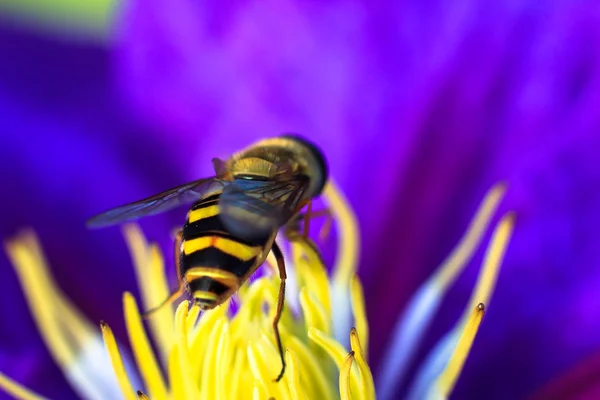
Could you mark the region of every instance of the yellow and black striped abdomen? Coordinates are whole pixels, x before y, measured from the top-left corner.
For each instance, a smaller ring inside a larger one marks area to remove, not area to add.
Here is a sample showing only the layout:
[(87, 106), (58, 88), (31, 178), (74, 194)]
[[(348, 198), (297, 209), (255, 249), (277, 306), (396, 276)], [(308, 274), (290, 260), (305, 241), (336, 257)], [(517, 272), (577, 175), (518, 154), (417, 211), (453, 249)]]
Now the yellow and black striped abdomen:
[(250, 241), (237, 238), (230, 234), (223, 225), (219, 216), (219, 193), (210, 196), (194, 204), (190, 210), (186, 223), (183, 229), (180, 265), (180, 274), (187, 283), (190, 291), (202, 309), (210, 309), (226, 301), (239, 287), (251, 273), (262, 264), (266, 255), (265, 248), (271, 240), (271, 236), (260, 238), (254, 238)]

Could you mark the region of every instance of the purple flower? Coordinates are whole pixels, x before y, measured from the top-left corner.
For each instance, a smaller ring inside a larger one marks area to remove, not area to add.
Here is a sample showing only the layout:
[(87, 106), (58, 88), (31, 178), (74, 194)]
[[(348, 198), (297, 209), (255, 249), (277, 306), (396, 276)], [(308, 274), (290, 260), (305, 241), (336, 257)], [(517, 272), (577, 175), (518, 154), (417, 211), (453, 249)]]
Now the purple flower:
[[(332, 169), (356, 209), (364, 242), (360, 273), (365, 283), (369, 320), (376, 335), (371, 354), (375, 372), (390, 343), (394, 318), (405, 306), (413, 290), (447, 254), (486, 188), (499, 179), (510, 183), (506, 206), (515, 210), (519, 221), (493, 306), (458, 389), (458, 398), (520, 398), (600, 345), (598, 318), (590, 318), (599, 281), (597, 243), (593, 228), (599, 221), (600, 171), (595, 160), (600, 149), (599, 78), (598, 13), (583, 5), (565, 1), (540, 6), (539, 2), (512, 2), (494, 5), (471, 1), (450, 6), (445, 3), (400, 2), (377, 8), (365, 2), (325, 3), (259, 2), (213, 7), (187, 0), (164, 3), (132, 2), (120, 19), (118, 66), (124, 89), (143, 117), (177, 136), (180, 143), (194, 150), (201, 165), (210, 153), (228, 152), (240, 141), (284, 130), (301, 131), (327, 150)], [(462, 299), (473, 278), (469, 272), (449, 299)], [(457, 310), (449, 310), (438, 316), (436, 329), (445, 329)]]
[[(600, 349), (600, 324), (596, 318), (599, 256), (595, 228), (600, 222), (600, 172), (596, 159), (600, 149), (598, 41), (600, 16), (594, 6), (560, 0), (544, 6), (532, 1), (491, 5), (469, 0), (459, 4), (404, 2), (380, 8), (358, 2), (330, 4), (279, 2), (208, 6), (189, 0), (168, 2), (131, 1), (120, 14), (114, 36), (115, 51), (98, 46), (59, 42), (5, 29), (0, 34), (0, 51), (10, 62), (0, 63), (0, 111), (3, 127), (0, 137), (0, 168), (5, 194), (0, 212), (0, 232), (4, 238), (21, 225), (32, 225), (44, 240), (61, 285), (92, 319), (108, 318), (118, 307), (121, 292), (135, 287), (116, 230), (86, 232), (83, 222), (96, 212), (211, 173), (210, 157), (227, 155), (258, 138), (286, 131), (300, 132), (325, 148), (332, 172), (357, 212), (362, 239), (359, 274), (363, 280), (371, 334), (369, 360), (376, 382), (393, 339), (394, 326), (413, 295), (455, 245), (486, 190), (500, 179), (508, 183), (507, 197), (498, 214), (514, 209), (518, 221), (493, 300), (457, 387), (456, 398), (524, 398)], [(58, 370), (35, 368), (22, 360), (43, 347), (33, 333), (27, 338), (11, 326), (1, 343), (0, 371), (17, 364), (25, 381), (57, 380)], [(475, 271), (472, 265), (449, 293), (413, 361), (418, 363), (456, 320), (473, 285)], [(164, 241), (164, 232), (181, 223), (182, 213), (177, 212), (143, 221), (150, 235)], [(14, 275), (1, 264), (4, 304), (20, 299)], [(32, 326), (21, 299), (1, 315), (14, 315), (30, 333)], [(405, 382), (398, 389), (402, 395), (411, 390)], [(472, 262), (481, 262), (481, 250)], [(332, 250), (333, 239), (323, 245)]]

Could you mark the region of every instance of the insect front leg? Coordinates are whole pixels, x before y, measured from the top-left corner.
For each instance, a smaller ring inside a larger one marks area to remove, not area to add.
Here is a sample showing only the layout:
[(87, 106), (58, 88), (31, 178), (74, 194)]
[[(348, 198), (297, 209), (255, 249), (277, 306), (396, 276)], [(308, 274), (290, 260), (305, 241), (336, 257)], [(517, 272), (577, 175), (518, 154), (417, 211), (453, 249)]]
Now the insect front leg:
[[(309, 220), (320, 217), (326, 217), (324, 223), (319, 232), (319, 240), (321, 241), (325, 240), (330, 233), (333, 221), (333, 215), (329, 209), (324, 209), (313, 212), (309, 202), (309, 207), (306, 212), (299, 214), (286, 225), (285, 230), (285, 235), (289, 240), (293, 240), (301, 236), (305, 239), (308, 239), (309, 229)], [(300, 223), (304, 222), (303, 230), (300, 234)]]
[(286, 366), (282, 343), (278, 327), (278, 323), (283, 312), (285, 297), (285, 282), (287, 278), (283, 254), (275, 241), (272, 248), (272, 250), (276, 259), (281, 281), (280, 284), (276, 313), (273, 322), (273, 328), (275, 333), (275, 337), (282, 364), (281, 372), (275, 380), (275, 382), (280, 381), (284, 374)]

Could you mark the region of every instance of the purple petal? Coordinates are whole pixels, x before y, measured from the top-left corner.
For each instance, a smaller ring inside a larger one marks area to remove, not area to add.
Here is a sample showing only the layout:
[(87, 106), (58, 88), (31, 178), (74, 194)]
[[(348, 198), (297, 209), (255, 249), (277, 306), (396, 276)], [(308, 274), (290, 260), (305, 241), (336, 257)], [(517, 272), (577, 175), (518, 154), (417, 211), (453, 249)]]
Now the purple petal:
[[(182, 142), (198, 150), (200, 166), (210, 154), (228, 152), (257, 137), (291, 129), (308, 135), (325, 149), (332, 169), (358, 213), (364, 244), (362, 270), (372, 333), (371, 362), (375, 367), (384, 352), (397, 317), (416, 288), (449, 253), (487, 188), (500, 179), (510, 183), (506, 207), (517, 210), (518, 224), (496, 295), (458, 387), (457, 397), (517, 398), (531, 391), (555, 371), (600, 345), (596, 325), (587, 316), (596, 282), (597, 240), (599, 169), (593, 161), (598, 153), (599, 102), (598, 71), (598, 9), (561, 0), (545, 6), (535, 1), (494, 4), (475, 2), (397, 2), (387, 8), (370, 7), (367, 2), (323, 3), (268, 2), (240, 3), (217, 9), (188, 0), (165, 3), (132, 2), (122, 18), (119, 67), (124, 88), (147, 121), (172, 129)], [(471, 271), (448, 298), (429, 344), (451, 325), (474, 281)]]

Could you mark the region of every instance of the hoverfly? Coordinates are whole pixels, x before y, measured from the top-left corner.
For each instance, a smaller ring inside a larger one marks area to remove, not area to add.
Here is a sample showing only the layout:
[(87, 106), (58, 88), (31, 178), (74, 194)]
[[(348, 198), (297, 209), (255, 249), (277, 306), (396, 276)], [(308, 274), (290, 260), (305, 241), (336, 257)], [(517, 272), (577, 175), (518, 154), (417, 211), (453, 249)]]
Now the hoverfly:
[[(236, 153), (227, 160), (212, 159), (216, 176), (190, 182), (145, 199), (115, 208), (98, 215), (88, 221), (88, 226), (95, 227), (105, 226), (160, 213), (186, 203), (193, 203), (187, 215), (185, 224), (176, 236), (175, 251), (179, 272), (179, 287), (160, 305), (146, 312), (146, 316), (188, 291), (202, 310), (212, 309), (228, 300), (240, 287), (264, 262), (271, 250), (276, 259), (281, 281), (273, 328), (283, 368), (275, 381), (281, 380), (285, 370), (285, 360), (277, 323), (283, 310), (286, 274), (283, 255), (275, 240), (278, 230), (291, 220), (299, 217), (299, 211), (323, 191), (328, 173), (323, 153), (313, 144), (295, 135), (284, 135), (259, 141)], [(306, 226), (309, 215), (305, 214)]]

